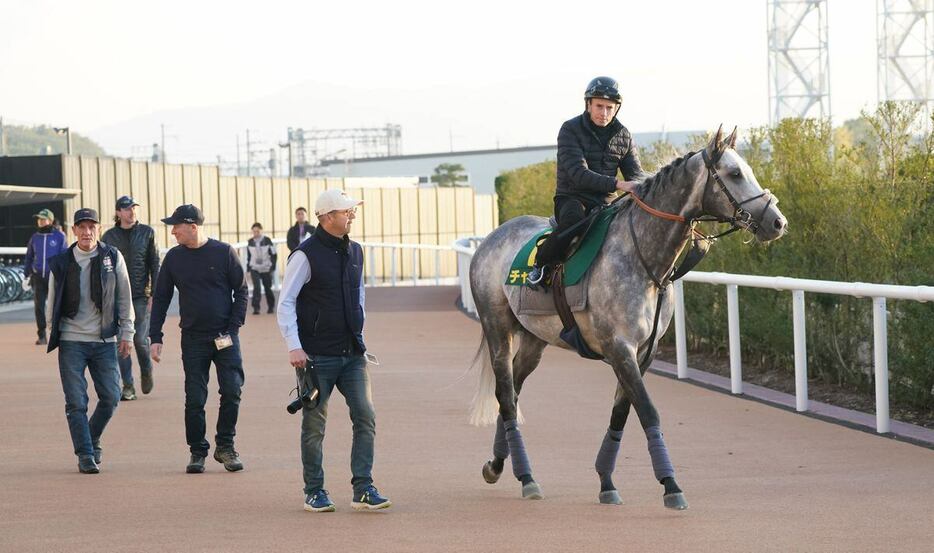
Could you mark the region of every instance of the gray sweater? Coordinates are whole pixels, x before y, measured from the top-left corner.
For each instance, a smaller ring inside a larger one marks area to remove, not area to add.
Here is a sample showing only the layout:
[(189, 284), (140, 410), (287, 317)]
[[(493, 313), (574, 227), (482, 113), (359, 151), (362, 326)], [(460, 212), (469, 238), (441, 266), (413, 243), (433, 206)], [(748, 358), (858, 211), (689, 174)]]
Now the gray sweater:
[[(60, 339), (64, 341), (89, 342), (101, 342), (102, 315), (93, 302), (90, 291), (90, 264), (92, 259), (98, 256), (100, 250), (96, 247), (88, 253), (75, 246), (72, 251), (76, 261), (80, 267), (80, 300), (78, 313), (72, 318), (63, 317), (60, 322), (61, 334)], [(135, 317), (127, 269), (122, 255), (118, 252), (115, 270), (118, 302), (118, 336), (121, 341), (131, 341), (135, 332), (134, 323)], [(46, 309), (46, 320), (51, 322), (55, 294), (49, 294)], [(55, 290), (54, 275), (50, 273), (49, 290)], [(117, 336), (102, 341), (117, 342)]]

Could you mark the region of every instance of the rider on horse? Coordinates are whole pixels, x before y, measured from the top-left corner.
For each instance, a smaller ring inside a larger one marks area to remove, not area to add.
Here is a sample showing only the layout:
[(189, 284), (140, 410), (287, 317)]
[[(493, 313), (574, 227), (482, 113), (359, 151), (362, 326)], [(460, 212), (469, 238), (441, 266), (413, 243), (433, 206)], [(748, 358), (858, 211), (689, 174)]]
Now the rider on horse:
[[(538, 248), (533, 268), (526, 281), (535, 288), (547, 273), (547, 266), (562, 262), (572, 241), (586, 230), (585, 224), (568, 231), (595, 208), (607, 203), (617, 191), (631, 192), (635, 186), (632, 181), (641, 175), (642, 171), (635, 144), (629, 130), (615, 118), (622, 102), (618, 84), (613, 78), (601, 76), (590, 81), (585, 92), (585, 112), (565, 122), (559, 130), (557, 156), (557, 181), (554, 213), (558, 225)], [(617, 179), (619, 171), (625, 180)]]

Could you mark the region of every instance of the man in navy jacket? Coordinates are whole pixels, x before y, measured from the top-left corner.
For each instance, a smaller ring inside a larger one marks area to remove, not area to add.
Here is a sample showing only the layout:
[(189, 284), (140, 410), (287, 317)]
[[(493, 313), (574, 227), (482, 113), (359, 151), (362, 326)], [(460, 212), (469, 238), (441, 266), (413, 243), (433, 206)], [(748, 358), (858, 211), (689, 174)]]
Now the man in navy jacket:
[(48, 282), (50, 270), (49, 260), (68, 249), (67, 239), (63, 232), (54, 227), (54, 215), (50, 209), (43, 209), (34, 215), (38, 229), (28, 241), (24, 273), (33, 291), (34, 307), (38, 338), (35, 345), (47, 345), (45, 308), (48, 292)]

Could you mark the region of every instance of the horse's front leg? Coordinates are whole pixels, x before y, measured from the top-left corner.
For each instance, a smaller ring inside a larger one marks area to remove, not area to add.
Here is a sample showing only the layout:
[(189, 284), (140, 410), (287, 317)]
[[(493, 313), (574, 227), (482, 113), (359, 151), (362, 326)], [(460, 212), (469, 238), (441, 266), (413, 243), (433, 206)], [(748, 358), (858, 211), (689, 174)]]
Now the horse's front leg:
[(612, 474), (615, 470), (616, 462), (624, 429), (631, 405), (621, 387), (617, 386), (616, 395), (609, 425), (598, 452), (595, 463), (595, 469), (599, 477), (601, 486), (599, 496), (600, 504), (622, 504), (621, 499), (612, 479)]
[(616, 352), (612, 352), (608, 357), (618, 378), (619, 383), (635, 410), (645, 433), (655, 477), (664, 487), (663, 503), (666, 507), (679, 510), (687, 509), (688, 505), (682, 491), (675, 481), (674, 469), (661, 430), (659, 415), (648, 394), (636, 358), (636, 352), (627, 347)]

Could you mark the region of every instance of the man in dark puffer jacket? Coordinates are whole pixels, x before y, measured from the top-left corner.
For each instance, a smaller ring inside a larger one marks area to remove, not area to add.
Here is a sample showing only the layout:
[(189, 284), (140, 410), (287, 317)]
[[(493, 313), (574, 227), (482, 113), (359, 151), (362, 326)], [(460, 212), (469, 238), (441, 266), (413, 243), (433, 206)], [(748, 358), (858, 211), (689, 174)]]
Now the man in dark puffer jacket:
[[(629, 130), (615, 118), (621, 104), (618, 82), (608, 77), (597, 77), (590, 81), (585, 92), (585, 113), (563, 123), (558, 136), (557, 167), (557, 182), (554, 213), (558, 226), (538, 248), (533, 269), (527, 281), (533, 288), (540, 283), (546, 273), (545, 267), (562, 261), (573, 239), (585, 230), (585, 224), (570, 232), (565, 232), (581, 220), (593, 209), (608, 202), (617, 191), (632, 192), (635, 180), (642, 172), (635, 144)], [(618, 172), (622, 173), (624, 180), (617, 179)]]
[[(152, 364), (148, 339), (148, 330), (152, 291), (157, 280), (160, 264), (159, 250), (155, 243), (153, 228), (138, 221), (136, 211), (138, 204), (132, 197), (122, 196), (116, 201), (115, 226), (104, 233), (101, 240), (119, 250), (125, 261), (130, 280), (135, 317), (135, 327), (134, 344), (141, 372), (141, 389), (144, 394), (149, 394), (153, 387)], [(137, 399), (132, 372), (132, 360), (129, 355), (118, 360), (123, 384), (120, 398), (125, 401)]]

